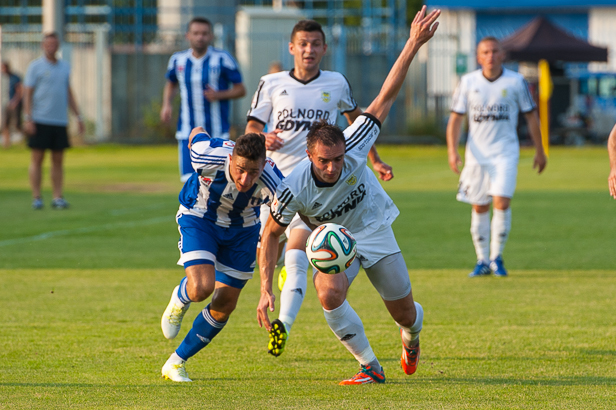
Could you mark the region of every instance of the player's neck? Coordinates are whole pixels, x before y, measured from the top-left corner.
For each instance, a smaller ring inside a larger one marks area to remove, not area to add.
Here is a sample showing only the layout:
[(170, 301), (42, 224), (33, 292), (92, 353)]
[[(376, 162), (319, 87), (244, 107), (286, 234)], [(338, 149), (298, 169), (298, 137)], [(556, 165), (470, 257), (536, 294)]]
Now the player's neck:
[(45, 54), (45, 58), (51, 63), (54, 64), (58, 61), (55, 54), (51, 55)]
[(203, 50), (199, 50), (192, 49), (192, 54), (195, 58), (199, 59), (203, 57), (207, 52), (209, 47), (207, 47)]
[(315, 69), (311, 70), (305, 70), (301, 68), (295, 67), (293, 71), (293, 76), (298, 80), (303, 81), (301, 82), (306, 82), (313, 79), (319, 74), (320, 70), (319, 66)]
[(499, 68), (489, 69), (484, 69), (482, 72), (483, 76), (489, 81), (494, 81), (499, 78), (502, 74), (503, 72), (503, 68), (501, 67), (497, 67)]

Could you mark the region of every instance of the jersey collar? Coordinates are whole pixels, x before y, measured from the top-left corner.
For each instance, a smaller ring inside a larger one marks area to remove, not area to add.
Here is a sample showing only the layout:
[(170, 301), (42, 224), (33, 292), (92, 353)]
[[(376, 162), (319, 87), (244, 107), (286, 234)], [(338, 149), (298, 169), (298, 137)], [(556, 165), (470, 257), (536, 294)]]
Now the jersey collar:
[(312, 78), (306, 81), (303, 81), (294, 76), (294, 68), (289, 71), (289, 75), (294, 79), (300, 83), (304, 85), (305, 85), (315, 80), (320, 76), (321, 72), (321, 70), (319, 70), (317, 74)]
[(487, 81), (491, 83), (492, 83), (496, 81), (503, 76), (505, 69), (503, 66), (501, 72), (496, 78), (492, 79), (488, 79), (483, 73), (483, 70), (481, 73), (482, 77)]
[(193, 49), (191, 47), (189, 54), (189, 58), (194, 62), (200, 62), (205, 60), (210, 57), (210, 56), (212, 52), (212, 48), (213, 47), (209, 46), (208, 47), (205, 54), (201, 57), (199, 58), (195, 57), (193, 53)]

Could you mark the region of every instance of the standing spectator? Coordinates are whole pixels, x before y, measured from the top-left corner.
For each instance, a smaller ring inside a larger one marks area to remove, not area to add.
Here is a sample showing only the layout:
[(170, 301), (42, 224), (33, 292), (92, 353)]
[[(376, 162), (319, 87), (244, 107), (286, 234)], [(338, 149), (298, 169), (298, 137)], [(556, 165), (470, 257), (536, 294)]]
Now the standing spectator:
[(6, 150), (11, 146), (10, 134), (10, 126), (13, 121), (17, 130), (21, 132), (22, 128), (21, 113), (22, 115), (22, 101), (23, 91), (21, 78), (12, 72), (9, 63), (5, 61), (6, 62), (2, 62), (1, 68), (2, 74), (9, 76), (9, 100), (3, 111), (2, 124), (3, 146)]
[[(458, 148), (461, 127), (464, 116), (468, 116), (469, 134), (466, 146), (465, 162), (460, 178), (457, 200), (472, 204), (471, 225), (471, 235), (477, 257), (477, 263), (469, 277), (479, 277), (494, 274), (501, 277), (507, 276), (502, 255), (511, 227), (511, 213), (510, 204), (515, 190), (519, 155), (519, 143), (516, 129), (518, 122), (518, 113), (522, 113), (527, 122), (531, 138), (535, 147), (533, 166), (540, 173), (545, 169), (547, 161), (541, 141), (539, 118), (527, 84), (522, 76), (503, 67), (505, 54), (498, 40), (493, 37), (485, 37), (477, 45), (477, 60), (481, 68), (463, 76), (454, 94), (447, 130), (448, 159), (450, 168), (457, 174), (462, 163)], [(490, 221), (490, 203), (493, 209), (493, 215)]]
[(53, 194), (52, 208), (65, 209), (70, 205), (63, 199), (63, 168), (64, 150), (70, 146), (67, 131), (69, 106), (78, 119), (79, 133), (83, 134), (84, 124), (71, 89), (69, 80), (70, 74), (70, 63), (55, 58), (60, 45), (59, 39), (56, 33), (45, 34), (42, 44), (44, 55), (32, 62), (28, 67), (24, 81), (25, 91), (24, 97), (25, 125), (25, 131), (29, 136), (28, 145), (32, 150), (29, 176), (34, 200), (31, 206), (35, 209), (42, 209), (43, 205), (41, 194), (42, 166), (45, 150), (51, 150), (51, 175)]
[(611, 170), (608, 178), (608, 182), (610, 194), (616, 200), (616, 124), (610, 133), (607, 145), (608, 149)]
[(163, 122), (167, 123), (171, 120), (173, 108), (171, 104), (179, 86), (181, 103), (176, 136), (178, 144), (181, 181), (185, 182), (193, 172), (188, 145), (189, 133), (196, 127), (202, 126), (212, 138), (229, 139), (229, 100), (243, 97), (246, 91), (236, 62), (229, 53), (211, 46), (213, 38), (211, 21), (201, 17), (195, 17), (188, 24), (186, 36), (191, 48), (173, 54), (169, 61), (166, 77), (167, 81), (164, 88), (162, 106), (160, 117)]

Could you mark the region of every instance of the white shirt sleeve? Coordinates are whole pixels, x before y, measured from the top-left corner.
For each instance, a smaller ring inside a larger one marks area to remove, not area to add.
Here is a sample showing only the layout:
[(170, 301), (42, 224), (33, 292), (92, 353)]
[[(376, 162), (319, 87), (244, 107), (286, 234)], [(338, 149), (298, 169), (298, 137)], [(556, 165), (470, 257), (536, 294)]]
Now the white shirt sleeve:
[(262, 77), (252, 100), (251, 107), (247, 115), (247, 120), (255, 120), (265, 125), (268, 123), (272, 110), (271, 91), (270, 93), (271, 83), (267, 81)]
[(338, 103), (338, 109), (342, 114), (353, 111), (357, 108), (357, 104), (353, 97), (352, 90), (350, 85), (346, 77), (341, 74), (342, 80), (344, 85), (341, 99)]
[(368, 113), (363, 113), (348, 127), (344, 130), (344, 134), (346, 142), (346, 149), (345, 156), (352, 158), (360, 162), (367, 163), (367, 156), (370, 149), (380, 133), (380, 121), (372, 115)]
[(300, 210), (301, 206), (298, 200), (291, 191), (286, 179), (279, 184), (275, 197), (270, 207), (270, 214), (279, 225), (284, 226), (288, 226), (291, 222), (295, 215)]
[(518, 90), (518, 102), (520, 109), (521, 113), (528, 113), (536, 109), (536, 105), (533, 99), (529, 89), (528, 84), (523, 78), (520, 78)]
[(460, 114), (466, 114), (467, 110), (467, 104), (468, 100), (467, 93), (467, 84), (466, 77), (462, 77), (462, 78), (457, 87), (453, 95), (451, 109), (451, 111)]

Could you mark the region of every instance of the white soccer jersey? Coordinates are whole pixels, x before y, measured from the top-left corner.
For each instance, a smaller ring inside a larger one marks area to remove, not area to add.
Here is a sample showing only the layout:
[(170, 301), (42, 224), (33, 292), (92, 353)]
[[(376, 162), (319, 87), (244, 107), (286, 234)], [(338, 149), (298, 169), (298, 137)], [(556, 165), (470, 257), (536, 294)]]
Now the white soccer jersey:
[(312, 123), (321, 119), (326, 119), (332, 124), (336, 123), (338, 114), (353, 111), (357, 107), (349, 84), (345, 77), (340, 73), (328, 71), (320, 71), (317, 77), (307, 82), (303, 82), (295, 78), (292, 70), (267, 75), (262, 77), (252, 100), (251, 108), (248, 113), (248, 120), (255, 120), (266, 125), (268, 130), (272, 131), (277, 128), (285, 130), (277, 136), (284, 140), (284, 146), (276, 151), (268, 151), (268, 156), (272, 158), (286, 177), (296, 165), (306, 157), (306, 136)]
[(210, 139), (206, 133), (196, 134), (193, 140), (191, 150), (191, 161), (195, 172), (185, 184), (179, 196), (181, 205), (178, 214), (188, 214), (209, 220), (222, 227), (248, 227), (256, 225), (260, 222), (259, 218), (261, 205), (270, 203), (283, 176), (270, 158), (266, 158), (266, 164), (262, 174), (255, 185), (248, 192), (239, 192), (229, 173), (230, 157), (233, 151), (234, 142), (221, 139)]
[(366, 113), (359, 116), (351, 126), (344, 130), (346, 149), (343, 168), (339, 180), (333, 184), (325, 184), (316, 180), (312, 172), (311, 162), (307, 159), (303, 160), (280, 184), (271, 207), (271, 215), (280, 224), (284, 226), (289, 224), (297, 212), (309, 218), (310, 222), (315, 225), (331, 222), (343, 225), (352, 232), (356, 239), (360, 240), (380, 228), (390, 226), (399, 214), (398, 209), (382, 188), (374, 174), (367, 166), (367, 154), (380, 132), (380, 122), (371, 115)]
[(505, 156), (517, 159), (519, 155), (519, 144), (516, 129), (518, 122), (518, 112), (527, 113), (536, 108), (526, 82), (520, 74), (503, 68), (503, 73), (495, 80), (491, 81), (485, 78), (480, 69), (463, 76), (454, 94), (451, 110), (459, 114), (468, 114), (469, 126), (469, 134), (466, 149), (466, 162), (482, 164), (488, 164), (498, 156)]

